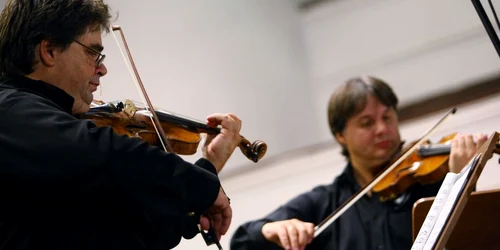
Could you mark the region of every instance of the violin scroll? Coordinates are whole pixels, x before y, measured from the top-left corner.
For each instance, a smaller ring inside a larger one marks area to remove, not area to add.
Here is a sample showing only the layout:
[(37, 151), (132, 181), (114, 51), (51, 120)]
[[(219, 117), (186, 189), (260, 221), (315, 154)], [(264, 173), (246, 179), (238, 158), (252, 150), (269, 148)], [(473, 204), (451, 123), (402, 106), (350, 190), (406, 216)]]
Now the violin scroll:
[(242, 137), (239, 147), (243, 154), (249, 159), (256, 163), (262, 158), (263, 158), (265, 154), (267, 151), (267, 144), (261, 140), (257, 140), (252, 143), (246, 139), (247, 138)]

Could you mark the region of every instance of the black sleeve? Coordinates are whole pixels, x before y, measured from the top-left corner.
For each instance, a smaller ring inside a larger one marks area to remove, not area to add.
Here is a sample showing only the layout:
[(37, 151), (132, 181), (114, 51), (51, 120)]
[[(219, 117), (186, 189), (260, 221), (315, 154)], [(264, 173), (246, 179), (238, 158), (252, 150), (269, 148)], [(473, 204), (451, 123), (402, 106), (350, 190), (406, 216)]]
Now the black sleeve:
[(206, 210), (216, 200), (220, 187), (220, 183), (212, 164), (204, 159), (197, 161), (203, 168), (187, 162), (177, 155), (168, 153), (137, 139), (113, 133), (111, 127), (96, 127), (92, 122), (78, 119), (63, 111), (52, 102), (31, 94), (15, 92), (5, 99), (0, 108), (0, 185), (1, 193), (7, 196), (15, 190), (16, 196), (21, 195), (26, 199), (17, 199), (11, 197), (8, 204), (1, 202), (4, 209), (10, 208), (18, 214), (24, 212), (21, 208), (29, 205), (29, 210), (45, 208), (50, 209), (51, 204), (56, 204), (63, 199), (67, 203), (89, 200), (97, 193), (106, 192), (112, 193), (112, 199), (128, 205), (125, 209), (144, 212), (152, 221), (156, 220), (160, 224), (168, 224), (172, 218), (184, 216), (188, 213), (193, 212), (198, 215)]
[(230, 244), (231, 249), (243, 250), (258, 249), (275, 250), (282, 249), (277, 245), (266, 240), (261, 233), (261, 228), (265, 223), (296, 218), (302, 221), (310, 222), (316, 225), (322, 220), (325, 213), (327, 213), (330, 208), (330, 202), (332, 195), (331, 190), (329, 186), (319, 186), (308, 192), (304, 193), (294, 198), (265, 217), (261, 219), (245, 223), (237, 228), (231, 239)]
[(201, 158), (195, 162), (195, 166), (196, 165), (210, 172), (215, 175), (218, 175), (217, 171), (215, 167), (211, 162), (206, 159), (202, 158)]

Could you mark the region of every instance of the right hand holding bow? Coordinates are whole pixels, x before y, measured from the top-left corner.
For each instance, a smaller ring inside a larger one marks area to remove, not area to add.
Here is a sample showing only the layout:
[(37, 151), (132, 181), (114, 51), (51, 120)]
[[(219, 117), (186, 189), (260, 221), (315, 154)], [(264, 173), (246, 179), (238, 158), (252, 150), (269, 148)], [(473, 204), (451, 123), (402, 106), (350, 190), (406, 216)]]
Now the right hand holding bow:
[(206, 213), (206, 214), (201, 216), (200, 221), (200, 225), (201, 229), (206, 230), (212, 228), (215, 232), (218, 241), (222, 237), (220, 236), (225, 235), (231, 223), (232, 217), (232, 209), (228, 198), (224, 192), (222, 188), (221, 188), (217, 197), (215, 201)]
[(291, 219), (289, 220), (271, 222), (264, 224), (261, 230), (262, 234), (267, 240), (275, 243), (287, 250), (299, 250), (305, 249), (306, 245), (312, 241), (314, 237), (314, 224), (306, 222), (301, 221), (297, 219)]

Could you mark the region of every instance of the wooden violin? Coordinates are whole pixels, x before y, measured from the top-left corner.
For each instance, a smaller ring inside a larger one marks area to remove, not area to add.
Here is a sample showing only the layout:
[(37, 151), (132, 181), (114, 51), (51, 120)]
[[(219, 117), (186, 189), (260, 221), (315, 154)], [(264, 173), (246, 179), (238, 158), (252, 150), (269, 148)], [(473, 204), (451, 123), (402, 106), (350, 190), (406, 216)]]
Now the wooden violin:
[[(451, 150), (451, 140), (455, 137), (457, 133), (453, 133), (440, 139), (437, 144), (433, 144), (428, 140), (423, 143), (419, 148), (407, 157), (373, 187), (372, 192), (377, 194), (382, 201), (395, 199), (400, 194), (416, 183), (424, 184), (431, 184), (443, 180), (449, 170), (448, 166), (449, 154)], [(493, 153), (500, 153), (500, 145), (498, 142)], [(409, 147), (414, 144), (417, 142), (412, 142)]]
[[(138, 138), (155, 146), (162, 147), (162, 143), (153, 123), (151, 119), (152, 115), (142, 104), (130, 100), (109, 102), (94, 100), (89, 111), (81, 116), (81, 118), (91, 120), (98, 126), (111, 126), (116, 133), (133, 137)], [(216, 134), (220, 133), (220, 128), (211, 127), (199, 121), (177, 114), (156, 108), (155, 111), (160, 121), (161, 126), (174, 153), (182, 155), (191, 155), (197, 152), (198, 145), (201, 140), (201, 133), (212, 134)], [(241, 135), (242, 140), (239, 145), (240, 150), (246, 157), (254, 162), (258, 162), (265, 154), (267, 150), (267, 144), (259, 140), (251, 143)]]
[[(451, 141), (458, 133), (453, 133), (442, 138), (436, 144), (432, 144), (429, 140), (423, 142), (419, 148), (407, 157), (373, 187), (371, 192), (378, 194), (381, 201), (391, 200), (397, 197), (411, 186), (417, 183), (424, 184), (431, 184), (443, 180), (446, 175), (449, 171), (448, 162), (451, 149)], [(500, 144), (497, 143), (494, 153), (500, 153)], [(416, 142), (412, 142), (407, 148), (411, 148)]]

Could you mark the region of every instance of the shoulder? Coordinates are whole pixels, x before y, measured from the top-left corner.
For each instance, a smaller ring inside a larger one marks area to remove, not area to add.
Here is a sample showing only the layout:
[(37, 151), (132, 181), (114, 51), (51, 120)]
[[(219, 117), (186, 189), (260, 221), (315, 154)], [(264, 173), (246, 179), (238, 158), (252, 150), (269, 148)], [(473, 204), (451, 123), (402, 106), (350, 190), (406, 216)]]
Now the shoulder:
[(57, 114), (66, 116), (69, 118), (73, 117), (72, 115), (66, 112), (59, 106), (55, 103), (50, 100), (43, 97), (37, 94), (29, 92), (16, 89), (0, 89), (0, 110), (2, 113), (2, 115), (17, 115), (22, 116), (31, 115), (36, 113), (43, 117), (45, 115), (53, 115)]
[(0, 89), (0, 107), (5, 108), (16, 106), (23, 106), (27, 105), (32, 106), (52, 106), (56, 107), (56, 105), (52, 102), (34, 93), (17, 89), (9, 88)]

